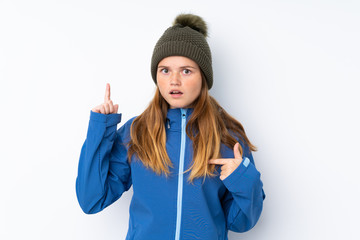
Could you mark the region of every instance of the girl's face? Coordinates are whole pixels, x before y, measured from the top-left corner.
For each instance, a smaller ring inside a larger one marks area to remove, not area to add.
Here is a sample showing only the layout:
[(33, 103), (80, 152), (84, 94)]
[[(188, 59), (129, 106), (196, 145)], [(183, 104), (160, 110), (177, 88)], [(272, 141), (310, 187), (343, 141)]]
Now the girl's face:
[(191, 105), (197, 98), (200, 94), (202, 85), (202, 80), (201, 71), (198, 65), (192, 60), (186, 57), (178, 56), (171, 56), (163, 59), (159, 62), (157, 72), (157, 84), (159, 89), (162, 96), (167, 102), (170, 106), (170, 108), (186, 108), (191, 107)]

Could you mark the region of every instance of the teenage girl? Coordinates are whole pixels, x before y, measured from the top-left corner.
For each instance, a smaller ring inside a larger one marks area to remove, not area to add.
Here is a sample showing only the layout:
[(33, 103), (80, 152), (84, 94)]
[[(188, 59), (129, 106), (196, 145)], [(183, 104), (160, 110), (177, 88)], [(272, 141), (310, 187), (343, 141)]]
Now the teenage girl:
[(226, 112), (208, 92), (213, 84), (212, 62), (210, 49), (206, 40), (207, 32), (206, 24), (198, 15), (182, 14), (175, 19), (174, 25), (168, 28), (158, 41), (154, 49), (151, 64), (151, 73), (156, 86), (156, 93), (146, 110), (140, 115), (131, 119), (117, 130), (117, 125), (121, 120), (121, 114), (117, 113), (119, 107), (110, 100), (110, 85), (106, 84), (106, 89), (104, 103), (92, 109), (86, 139), (81, 150), (76, 185), (77, 198), (83, 211), (90, 214), (99, 212), (120, 198), (123, 193), (133, 186), (133, 194), (130, 206), (130, 216), (126, 240), (152, 240), (187, 239), (226, 240), (228, 231), (243, 232), (252, 228), (259, 219), (265, 197), (259, 172), (255, 167), (252, 152), (255, 148), (246, 136), (243, 126)]

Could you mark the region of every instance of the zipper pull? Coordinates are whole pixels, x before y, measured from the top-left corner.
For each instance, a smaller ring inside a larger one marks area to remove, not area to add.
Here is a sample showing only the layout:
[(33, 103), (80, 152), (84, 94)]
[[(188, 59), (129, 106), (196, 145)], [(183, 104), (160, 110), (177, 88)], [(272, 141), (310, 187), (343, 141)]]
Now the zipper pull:
[(187, 109), (181, 109), (182, 119), (185, 119), (186, 117), (186, 115)]

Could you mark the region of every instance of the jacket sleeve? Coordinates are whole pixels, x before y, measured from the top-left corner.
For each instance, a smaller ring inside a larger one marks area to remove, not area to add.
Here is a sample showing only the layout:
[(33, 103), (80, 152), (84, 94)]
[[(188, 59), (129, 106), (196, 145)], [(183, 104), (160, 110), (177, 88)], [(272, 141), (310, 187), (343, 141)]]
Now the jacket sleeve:
[(124, 191), (126, 191), (132, 186), (131, 175), (131, 171), (130, 166), (127, 160), (127, 148), (123, 141), (125, 129), (125, 126), (116, 131), (117, 124), (121, 121), (121, 114), (109, 114), (107, 115), (91, 111), (86, 140), (84, 142), (81, 150), (76, 181), (76, 192), (78, 201), (83, 211), (88, 214), (96, 213), (102, 210), (120, 198)]
[(262, 211), (263, 201), (265, 198), (265, 194), (263, 190), (263, 184), (260, 178), (260, 174), (255, 166), (253, 158), (250, 150), (246, 149), (244, 152), (243, 160), (239, 166), (227, 177), (223, 181), (223, 182), (227, 189), (226, 193), (222, 199), (222, 204), (227, 222), (227, 228), (232, 231), (237, 232), (244, 232), (249, 230), (254, 227), (258, 220)]

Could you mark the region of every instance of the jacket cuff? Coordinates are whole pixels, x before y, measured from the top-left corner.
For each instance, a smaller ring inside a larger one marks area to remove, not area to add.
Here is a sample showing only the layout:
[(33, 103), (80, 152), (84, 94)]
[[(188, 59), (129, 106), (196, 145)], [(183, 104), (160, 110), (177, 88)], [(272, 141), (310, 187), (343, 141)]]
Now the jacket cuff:
[(255, 168), (255, 167), (250, 161), (247, 157), (245, 157), (238, 167), (228, 176), (223, 180), (223, 183), (230, 192), (238, 192), (239, 190), (239, 186), (241, 186), (243, 180), (245, 179), (242, 179), (245, 172), (246, 172), (250, 169)]
[(121, 118), (122, 114), (121, 113), (109, 114), (104, 114), (93, 112), (91, 109), (90, 114), (90, 121), (100, 122), (101, 123), (105, 123), (107, 128), (108, 127), (111, 126), (116, 125), (121, 122)]

